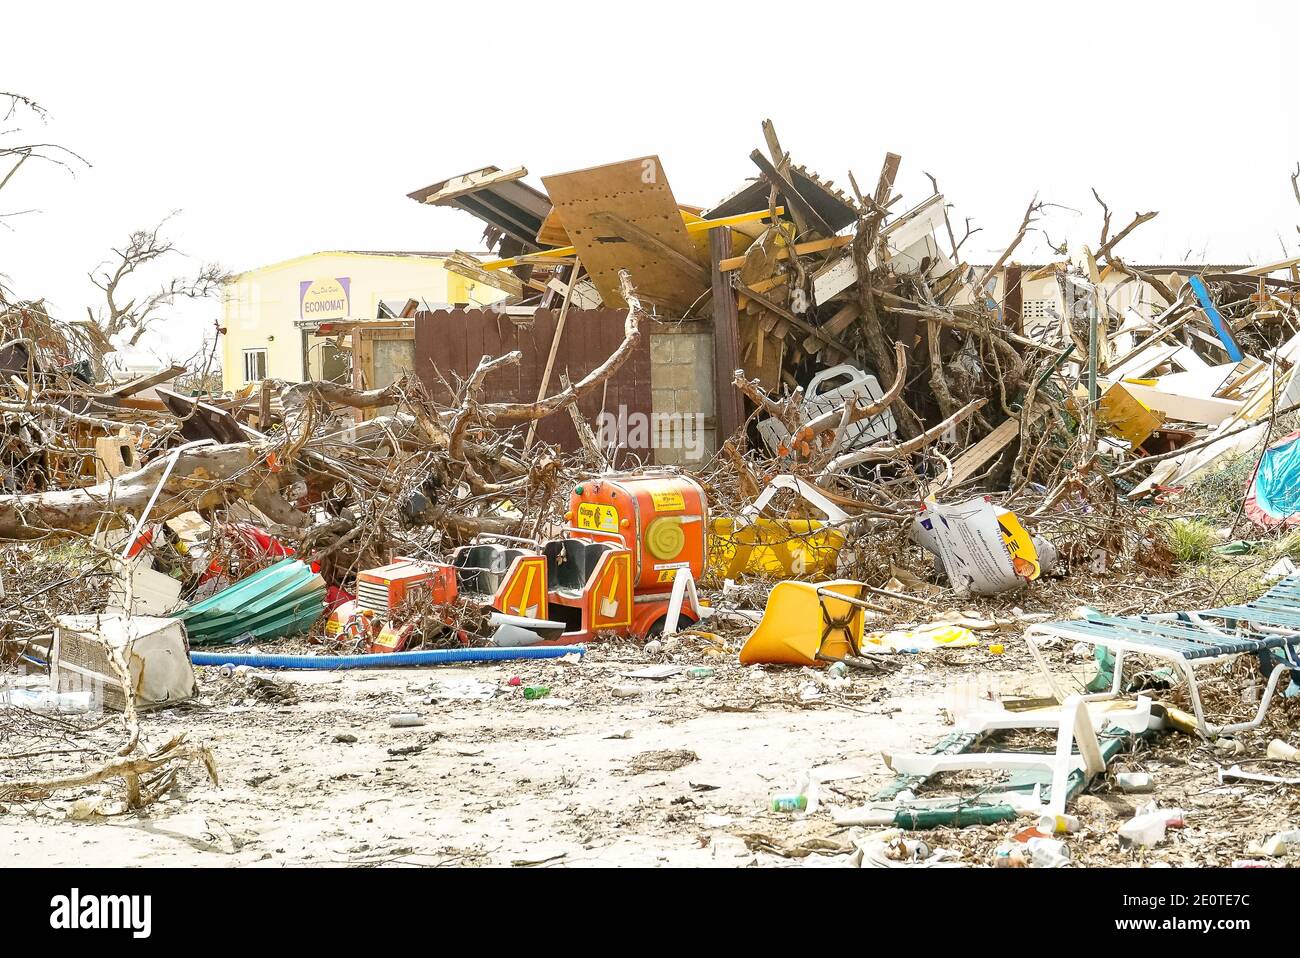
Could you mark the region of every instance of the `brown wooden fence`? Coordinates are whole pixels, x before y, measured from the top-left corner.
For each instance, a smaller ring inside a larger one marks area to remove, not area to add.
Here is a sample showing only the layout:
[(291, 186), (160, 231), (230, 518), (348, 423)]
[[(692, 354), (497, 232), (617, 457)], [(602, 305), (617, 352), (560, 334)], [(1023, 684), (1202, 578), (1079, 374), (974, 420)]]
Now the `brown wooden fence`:
[[(487, 377), (482, 399), (489, 402), (535, 401), (552, 342), (559, 310), (537, 310), (526, 323), (489, 309), (421, 311), (415, 315), (415, 355), (417, 375), (439, 402), (453, 400), (438, 374), (450, 382), (466, 379), (485, 355), (498, 356), (517, 349), (523, 354), (519, 365), (500, 368)], [(548, 395), (560, 391), (560, 374), (565, 372), (574, 383), (601, 364), (623, 341), (625, 312), (620, 310), (569, 310), (548, 386)], [(614, 376), (577, 405), (594, 428), (602, 408), (617, 416), (621, 404), (630, 412), (651, 413), (651, 390), (649, 332), (643, 323), (641, 339), (631, 356)], [(563, 410), (540, 421), (536, 438), (572, 451), (579, 442), (570, 416)]]

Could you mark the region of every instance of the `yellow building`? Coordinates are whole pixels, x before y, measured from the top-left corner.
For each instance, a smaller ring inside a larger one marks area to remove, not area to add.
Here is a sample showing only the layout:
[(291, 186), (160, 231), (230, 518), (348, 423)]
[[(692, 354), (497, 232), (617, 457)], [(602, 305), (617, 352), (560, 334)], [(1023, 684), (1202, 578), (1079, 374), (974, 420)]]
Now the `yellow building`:
[(503, 297), (501, 292), (448, 272), (442, 265), (449, 253), (336, 251), (316, 253), (239, 273), (230, 280), (224, 293), (223, 388), (229, 392), (268, 377), (288, 380), (327, 379), (346, 382), (348, 366), (347, 352), (336, 349), (330, 337), (319, 335), (319, 324), (400, 315), (412, 299), (419, 309), (436, 309), (459, 305), (486, 305)]

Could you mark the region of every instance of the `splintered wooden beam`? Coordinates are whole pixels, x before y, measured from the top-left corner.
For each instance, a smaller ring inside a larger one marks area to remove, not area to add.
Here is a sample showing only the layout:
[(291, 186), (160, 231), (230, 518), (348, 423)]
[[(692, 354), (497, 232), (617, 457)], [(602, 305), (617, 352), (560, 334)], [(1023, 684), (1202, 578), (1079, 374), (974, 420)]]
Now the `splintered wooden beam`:
[[(716, 383), (726, 383), (728, 375), (741, 366), (740, 355), (738, 309), (735, 291), (728, 278), (719, 267), (732, 250), (732, 235), (727, 229), (710, 233), (710, 256), (715, 265), (711, 278), (714, 327), (714, 374)], [(716, 428), (718, 435), (730, 437), (739, 430), (744, 421), (744, 413), (741, 395), (735, 389), (721, 389), (715, 398)]]
[(884, 208), (888, 203), (901, 162), (901, 156), (891, 152), (887, 152), (882, 168), (874, 198), (875, 205), (879, 209)]
[[(796, 244), (793, 251), (798, 255), (803, 255), (841, 247), (850, 244), (854, 237), (850, 235), (845, 235)], [(740, 268), (746, 260), (746, 255), (725, 258), (719, 265), (720, 270), (726, 272)], [(778, 261), (788, 259), (790, 255), (790, 247), (783, 247), (776, 254), (774, 258)]]
[(750, 155), (751, 159), (784, 197), (788, 203), (807, 219), (810, 227), (825, 237), (835, 236), (835, 230), (831, 228), (807, 199), (800, 194), (792, 181), (781, 173), (759, 150), (755, 149)]
[[(841, 306), (834, 315), (819, 327), (825, 334), (837, 336), (847, 328), (860, 315), (860, 305), (854, 301)], [(809, 335), (802, 343), (803, 350), (810, 354), (816, 354), (822, 347), (822, 342), (815, 337)]]
[(789, 310), (750, 288), (744, 291), (748, 297), (769, 311), (784, 319), (801, 330), (830, 346), (847, 358), (851, 358), (853, 353), (846, 345), (826, 333), (820, 328), (797, 316)]
[(457, 251), (443, 261), (443, 267), (449, 272), (513, 296), (522, 296), (525, 288), (524, 282), (512, 274), (489, 271), (474, 257), (461, 251)]
[(151, 375), (129, 381), (121, 384), (108, 391), (107, 395), (115, 397), (126, 397), (131, 396), (155, 386), (165, 383), (187, 372), (188, 367), (181, 365), (172, 365), (171, 367)]
[[(931, 490), (935, 494), (956, 487), (968, 480), (986, 463), (1000, 452), (1020, 434), (1020, 417), (1014, 416), (1005, 420), (954, 460), (952, 464), (952, 475), (947, 481), (936, 484)], [(1044, 411), (1040, 409), (1031, 414), (1031, 423), (1037, 422), (1044, 415)]]

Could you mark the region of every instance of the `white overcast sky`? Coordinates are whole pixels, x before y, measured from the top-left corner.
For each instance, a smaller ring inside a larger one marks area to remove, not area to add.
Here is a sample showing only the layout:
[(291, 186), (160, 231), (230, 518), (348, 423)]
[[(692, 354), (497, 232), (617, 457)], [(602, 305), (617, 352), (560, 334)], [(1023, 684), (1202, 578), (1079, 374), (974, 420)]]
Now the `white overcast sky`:
[[(1137, 209), (1161, 211), (1122, 248), (1135, 261), (1265, 262), (1296, 254), (1300, 213), (1288, 178), (1300, 157), (1295, 50), (1300, 17), (1295, 3), (965, 3), (672, 2), (537, 3), (235, 2), (211, 3), (29, 3), (6, 9), (0, 88), (34, 97), (50, 114), (2, 142), (53, 141), (75, 150), (91, 164), (72, 175), (30, 163), (0, 195), (0, 212), (37, 211), (0, 220), (0, 272), (15, 295), (46, 298), (62, 315), (82, 314), (96, 293), (84, 275), (130, 232), (180, 210), (169, 231), (189, 257), (177, 270), (212, 259), (235, 271), (322, 249), (479, 249), (480, 225), (465, 213), (417, 206), (406, 192), (482, 165), (527, 166), (534, 184), (544, 175), (657, 152), (679, 202), (710, 206), (756, 173), (747, 154), (762, 143), (760, 121), (769, 116), (794, 159), (847, 187), (847, 170), (870, 189), (887, 150), (904, 157), (898, 184), (908, 206), (930, 192), (923, 170), (936, 175), (956, 217), (984, 227), (963, 250), (973, 261), (990, 260), (1009, 239), (1032, 195), (1081, 212), (1058, 209), (1042, 224), (1053, 241), (1096, 242), (1100, 218), (1088, 188), (1097, 187), (1121, 227)], [(168, 342), (193, 342), (219, 309), (178, 310)], [(1040, 233), (1018, 255), (1027, 262), (1046, 255)]]

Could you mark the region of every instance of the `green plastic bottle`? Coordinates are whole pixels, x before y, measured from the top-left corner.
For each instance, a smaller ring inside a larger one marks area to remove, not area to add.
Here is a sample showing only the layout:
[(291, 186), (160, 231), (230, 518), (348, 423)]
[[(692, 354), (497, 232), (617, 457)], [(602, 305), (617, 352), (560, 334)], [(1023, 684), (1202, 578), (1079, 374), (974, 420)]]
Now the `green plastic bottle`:
[(524, 688), (523, 693), (525, 699), (530, 700), (534, 700), (546, 697), (550, 694), (551, 688), (544, 686), (529, 686)]
[(772, 798), (770, 804), (771, 812), (786, 812), (803, 811), (807, 809), (808, 801), (806, 795), (779, 795)]

